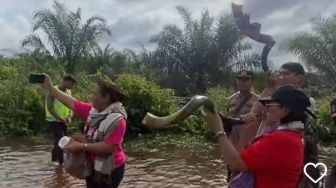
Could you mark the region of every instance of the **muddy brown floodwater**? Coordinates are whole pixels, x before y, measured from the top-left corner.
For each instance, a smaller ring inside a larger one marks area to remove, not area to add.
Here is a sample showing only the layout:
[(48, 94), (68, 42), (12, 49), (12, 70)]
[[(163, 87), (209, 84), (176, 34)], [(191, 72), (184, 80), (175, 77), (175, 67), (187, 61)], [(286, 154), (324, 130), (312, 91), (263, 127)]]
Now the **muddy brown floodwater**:
[[(154, 150), (132, 151), (132, 148), (125, 148), (128, 157), (125, 177), (120, 187), (123, 188), (131, 188), (135, 187), (154, 188), (178, 188), (182, 187), (187, 188), (206, 187), (221, 188), (226, 187), (225, 178), (226, 173), (224, 165), (218, 158), (217, 150), (213, 148), (196, 146), (194, 148), (162, 147)], [(85, 187), (83, 181), (73, 178), (65, 173), (62, 169), (56, 166), (50, 162), (50, 145), (31, 145), (28, 140), (12, 139), (1, 139), (0, 144), (0, 188), (78, 188)], [(328, 148), (322, 150), (321, 159), (330, 166), (333, 161), (332, 149)]]

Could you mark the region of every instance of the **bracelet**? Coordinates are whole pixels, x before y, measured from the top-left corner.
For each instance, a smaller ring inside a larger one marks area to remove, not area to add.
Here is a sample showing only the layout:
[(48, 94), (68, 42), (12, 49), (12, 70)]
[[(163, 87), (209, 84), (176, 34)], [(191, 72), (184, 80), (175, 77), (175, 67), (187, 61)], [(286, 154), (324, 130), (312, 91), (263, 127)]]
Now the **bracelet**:
[(86, 152), (88, 147), (88, 145), (89, 144), (85, 143), (83, 145), (83, 151)]
[(215, 134), (216, 138), (219, 138), (221, 136), (226, 136), (226, 133), (223, 131), (217, 131)]

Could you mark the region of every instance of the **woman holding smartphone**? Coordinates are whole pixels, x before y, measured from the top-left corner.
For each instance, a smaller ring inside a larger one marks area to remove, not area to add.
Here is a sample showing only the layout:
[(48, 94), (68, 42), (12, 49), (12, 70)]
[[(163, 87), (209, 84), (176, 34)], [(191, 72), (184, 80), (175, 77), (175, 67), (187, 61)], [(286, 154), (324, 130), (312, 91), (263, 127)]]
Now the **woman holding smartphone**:
[[(125, 100), (125, 95), (120, 92), (115, 84), (105, 81), (98, 82), (96, 88), (94, 88), (91, 103), (84, 102), (76, 99), (60, 91), (54, 87), (50, 78), (46, 74), (43, 85), (46, 90), (67, 107), (74, 111), (74, 114), (82, 118), (86, 121), (85, 126), (84, 133), (88, 139), (93, 141), (88, 143), (82, 143), (75, 141), (69, 142), (71, 143), (64, 148), (67, 152), (73, 153), (80, 152), (85, 152), (88, 160), (94, 167), (94, 169), (86, 179), (86, 188), (117, 188), (124, 177), (125, 165), (126, 157), (122, 147), (123, 139), (126, 129), (126, 122), (127, 114), (121, 102)], [(106, 133), (101, 129), (107, 129), (112, 131)]]

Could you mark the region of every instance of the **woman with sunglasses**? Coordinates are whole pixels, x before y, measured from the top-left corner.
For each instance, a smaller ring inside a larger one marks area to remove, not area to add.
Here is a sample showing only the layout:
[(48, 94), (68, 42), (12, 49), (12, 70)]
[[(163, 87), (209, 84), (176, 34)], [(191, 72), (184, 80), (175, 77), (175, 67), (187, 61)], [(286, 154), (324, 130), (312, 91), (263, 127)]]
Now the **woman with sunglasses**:
[[(242, 187), (247, 188), (295, 188), (299, 181), (303, 167), (303, 154), (304, 150), (303, 135), (303, 129), (308, 117), (307, 113), (313, 116), (315, 115), (307, 109), (311, 104), (309, 99), (303, 91), (296, 88), (291, 85), (285, 85), (276, 90), (271, 97), (257, 99), (266, 107), (267, 123), (269, 126), (268, 132), (257, 138), (247, 145), (247, 141), (241, 140), (237, 149), (232, 146), (224, 132), (221, 120), (217, 113), (213, 114), (205, 109), (205, 120), (208, 124), (210, 129), (216, 135), (219, 146), (220, 153), (224, 161), (233, 173), (230, 182), (229, 187), (236, 188)], [(257, 119), (254, 115), (249, 114), (242, 118), (246, 123), (243, 128), (243, 134), (248, 133), (251, 126)]]

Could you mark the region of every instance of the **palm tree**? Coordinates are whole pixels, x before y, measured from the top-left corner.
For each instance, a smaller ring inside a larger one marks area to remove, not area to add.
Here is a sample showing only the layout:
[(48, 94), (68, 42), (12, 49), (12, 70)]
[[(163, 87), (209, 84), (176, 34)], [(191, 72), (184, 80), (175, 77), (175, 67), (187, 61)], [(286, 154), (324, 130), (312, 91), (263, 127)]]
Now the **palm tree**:
[(214, 24), (213, 18), (210, 16), (208, 11), (203, 12), (200, 20), (193, 20), (189, 11), (186, 7), (176, 6), (177, 10), (184, 20), (184, 28), (180, 28), (175, 25), (171, 24), (164, 26), (163, 30), (151, 38), (150, 42), (158, 44), (156, 48), (153, 52), (142, 54), (146, 61), (147, 65), (162, 71), (161, 76), (165, 76), (170, 80), (179, 77), (185, 81), (178, 81), (179, 83), (184, 82), (184, 87), (187, 86), (188, 92), (192, 94), (204, 94), (209, 84), (213, 83), (217, 83), (228, 78), (229, 73), (242, 67), (250, 69), (254, 67), (257, 69), (260, 68), (260, 56), (254, 54), (242, 56), (244, 51), (250, 49), (250, 45), (244, 40), (245, 38), (236, 27), (232, 17), (227, 15), (221, 17), (218, 23)]
[(128, 51), (122, 52), (117, 51), (110, 47), (110, 43), (103, 48), (101, 46), (97, 46), (93, 48), (93, 53), (90, 54), (89, 58), (85, 60), (86, 67), (84, 68), (89, 71), (87, 72), (90, 73), (95, 73), (99, 71), (107, 75), (111, 78), (115, 77), (117, 75), (125, 73), (129, 73), (134, 71), (134, 64), (131, 59), (132, 59), (131, 56)]
[(312, 33), (305, 32), (297, 35), (284, 41), (280, 49), (290, 52), (300, 57), (305, 63), (308, 68), (313, 74), (309, 75), (314, 77), (323, 83), (323, 85), (328, 87), (334, 91), (336, 91), (336, 31), (336, 15), (326, 19), (319, 16), (315, 17), (311, 19), (311, 23), (313, 31)]
[(47, 35), (47, 42), (51, 47), (51, 51), (46, 45), (44, 41), (42, 41), (40, 37), (35, 34), (32, 34), (26, 37), (22, 42), (22, 47), (30, 46), (48, 55), (51, 55), (61, 60), (65, 63), (67, 73), (74, 73), (80, 57), (87, 54), (98, 42), (103, 34), (111, 34), (106, 24), (106, 20), (100, 16), (97, 15), (89, 18), (83, 25), (81, 22), (81, 10), (79, 7), (76, 12), (69, 11), (65, 6), (56, 0), (54, 0), (53, 10), (47, 9), (40, 10), (35, 13), (33, 17), (35, 21), (33, 25), (33, 32), (41, 30)]
[(113, 54), (113, 50), (114, 49), (110, 48), (110, 43), (103, 48), (102, 47), (98, 45), (93, 48), (92, 51), (92, 52), (88, 58), (85, 63), (86, 65), (85, 71), (86, 70), (88, 70), (89, 73), (95, 73), (98, 71), (104, 70), (105, 66), (107, 66), (109, 63), (110, 65), (111, 57), (112, 52)]

